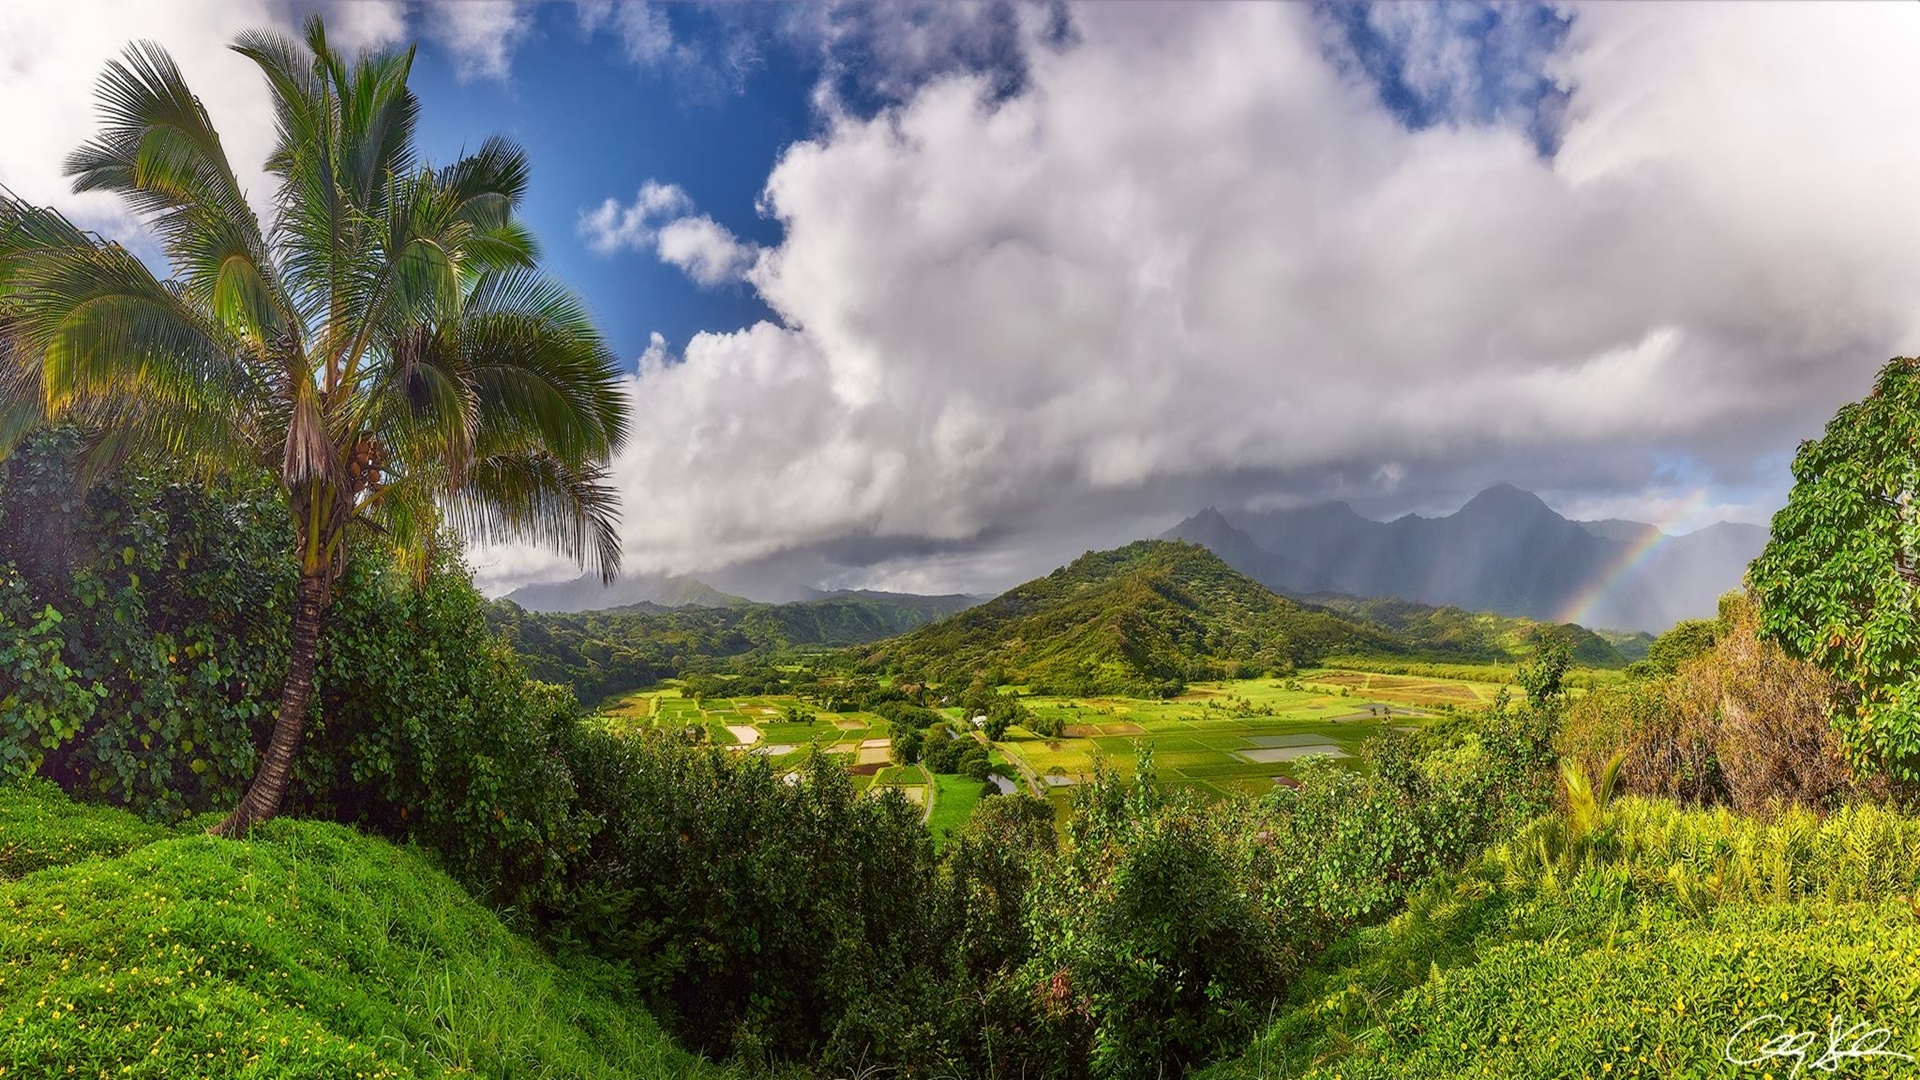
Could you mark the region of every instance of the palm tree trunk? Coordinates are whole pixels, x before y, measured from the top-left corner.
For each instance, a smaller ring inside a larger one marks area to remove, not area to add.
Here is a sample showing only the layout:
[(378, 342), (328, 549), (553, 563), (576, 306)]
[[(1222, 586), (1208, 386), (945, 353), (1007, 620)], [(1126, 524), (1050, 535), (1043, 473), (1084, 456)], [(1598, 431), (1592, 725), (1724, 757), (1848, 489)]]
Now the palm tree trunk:
[(231, 837), (244, 834), (253, 824), (269, 819), (278, 812), (289, 785), (291, 770), (302, 739), (316, 664), (318, 642), (330, 586), (323, 575), (305, 574), (300, 579), (292, 627), (292, 644), (288, 670), (272, 735), (263, 759), (242, 801), (225, 819), (208, 831), (214, 835)]

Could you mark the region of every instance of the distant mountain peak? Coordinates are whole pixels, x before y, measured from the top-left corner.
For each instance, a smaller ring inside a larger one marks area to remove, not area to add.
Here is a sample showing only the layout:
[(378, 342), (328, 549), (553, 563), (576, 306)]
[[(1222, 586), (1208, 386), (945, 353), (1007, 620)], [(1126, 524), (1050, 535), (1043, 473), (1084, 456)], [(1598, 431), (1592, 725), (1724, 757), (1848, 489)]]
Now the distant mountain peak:
[(1486, 488), (1471, 499), (1458, 511), (1456, 516), (1478, 516), (1487, 514), (1540, 516), (1547, 515), (1560, 516), (1537, 495), (1503, 481)]
[(1503, 481), (1478, 493), (1454, 514), (1431, 518), (1408, 515), (1387, 523), (1364, 518), (1343, 502), (1287, 510), (1198, 514), (1164, 535), (1205, 544), (1230, 565), (1275, 589), (1297, 596), (1324, 594), (1392, 598), (1537, 619), (1556, 619), (1577, 607), (1592, 625), (1659, 631), (1681, 618), (1711, 616), (1719, 593), (1738, 586), (1747, 564), (1765, 543), (1765, 528), (1726, 526), (1668, 538), (1652, 525), (1623, 521), (1574, 522), (1559, 514), (1536, 495)]

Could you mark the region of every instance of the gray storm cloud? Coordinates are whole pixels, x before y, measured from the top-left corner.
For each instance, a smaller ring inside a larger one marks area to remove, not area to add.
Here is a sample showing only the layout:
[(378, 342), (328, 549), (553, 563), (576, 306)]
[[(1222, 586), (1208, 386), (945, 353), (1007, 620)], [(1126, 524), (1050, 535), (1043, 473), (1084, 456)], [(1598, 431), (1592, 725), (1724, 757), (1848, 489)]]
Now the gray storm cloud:
[[(785, 13), (781, 33), (816, 44), (835, 78), (834, 49), (857, 47), (895, 104), (874, 115), (849, 113), (823, 76), (821, 134), (788, 148), (766, 180), (760, 206), (784, 228), (778, 245), (750, 248), (715, 223), (747, 208), (652, 209), (626, 237), (624, 204), (595, 207), (626, 258), (664, 257), (708, 285), (756, 289), (780, 321), (650, 348), (630, 386), (641, 422), (614, 470), (626, 496), (625, 538), (634, 568), (694, 572), (790, 557), (816, 580), (975, 590), (999, 587), (1083, 550), (1154, 532), (1203, 505), (1275, 505), (1335, 494), (1380, 509), (1448, 510), (1494, 478), (1538, 489), (1564, 510), (1652, 517), (1680, 502), (1760, 518), (1785, 491), (1784, 457), (1891, 355), (1920, 350), (1920, 216), (1911, 209), (1920, 166), (1920, 9), (1912, 5), (1598, 5), (1577, 8), (1547, 55), (1530, 39), (1501, 54), (1556, 82), (1549, 156), (1539, 151), (1541, 118), (1483, 100), (1510, 80), (1457, 38), (1464, 21), (1409, 8), (1382, 9), (1369, 22), (1403, 51), (1406, 86), (1461, 118), (1411, 131), (1308, 5), (1087, 5), (1062, 17), (1050, 7), (922, 6), (917, 17), (844, 3)], [(222, 46), (242, 26), (297, 23), (300, 5), (254, 0), (231, 4), (101, 4), (85, 25), (37, 4), (0, 7), (0, 100), (35, 103), (9, 118), (0, 182), (112, 232), (130, 224), (111, 202), (68, 194), (58, 162), (92, 128), (91, 82), (128, 37), (152, 36), (176, 51), (244, 164), (258, 161), (271, 128), (254, 70)], [(523, 4), (327, 4), (338, 35), (369, 44), (425, 32), (476, 77), (503, 77), (527, 20)], [(515, 548), (474, 553), (491, 588), (573, 572), (542, 553)], [(664, 51), (651, 10), (587, 6), (583, 24), (617, 14), (635, 63)]]
[[(1448, 477), (1504, 475), (1612, 508), (1681, 460), (1708, 486), (1749, 483), (1865, 383), (1883, 358), (1915, 347), (1920, 219), (1911, 209), (1920, 131), (1920, 8), (1602, 6), (1580, 9), (1550, 68), (1567, 90), (1557, 152), (1544, 158), (1520, 123), (1461, 123), (1411, 131), (1381, 105), (1375, 88), (1328, 58), (1325, 29), (1303, 5), (1080, 7), (1068, 44), (1028, 43), (1024, 86), (998, 95), (981, 78), (941, 77), (874, 117), (838, 116), (820, 137), (789, 147), (766, 182), (763, 203), (785, 230), (747, 276), (783, 322), (692, 338), (677, 357), (651, 349), (631, 387), (644, 422), (616, 468), (629, 500), (628, 544), (636, 565), (694, 571), (857, 537), (954, 544), (989, 535), (1015, 545), (1030, 522), (1059, 548), (1152, 518), (1135, 493), (1154, 492), (1170, 520), (1254, 478), (1278, 492), (1362, 491), (1386, 477), (1414, 492)], [(540, 564), (514, 558), (495, 573), (533, 575)], [(897, 565), (888, 580), (940, 583)]]

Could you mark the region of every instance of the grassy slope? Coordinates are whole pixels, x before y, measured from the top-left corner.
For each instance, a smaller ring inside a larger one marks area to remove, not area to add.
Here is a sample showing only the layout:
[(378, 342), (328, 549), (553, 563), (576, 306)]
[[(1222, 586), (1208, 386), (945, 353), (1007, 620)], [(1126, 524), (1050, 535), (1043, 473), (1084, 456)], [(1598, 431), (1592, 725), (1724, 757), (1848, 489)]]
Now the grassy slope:
[(0, 973), (0, 1076), (227, 1077), (703, 1077), (719, 1072), (673, 1048), (640, 1008), (625, 1001), (613, 979), (561, 967), (468, 897), (419, 853), (327, 824), (273, 821), (246, 843), (162, 832), (116, 811), (74, 807), (56, 792), (34, 788), (0, 792)]
[[(1800, 813), (1769, 823), (1633, 800), (1618, 810), (1612, 850), (1551, 869), (1530, 853), (1554, 831), (1536, 827), (1465, 873), (1427, 888), (1394, 921), (1343, 938), (1299, 983), (1274, 1023), (1248, 1055), (1208, 1071), (1209, 1080), (1258, 1077), (1381, 1078), (1691, 1077), (1753, 1075), (1724, 1061), (1728, 1040), (1746, 1022), (1771, 1013), (1785, 1018), (1765, 1035), (1818, 1030), (1822, 1052), (1831, 1020), (1890, 1029), (1889, 1049), (1920, 1057), (1920, 917), (1909, 898), (1920, 875), (1920, 821), (1875, 810), (1849, 810), (1821, 822)], [(1848, 1077), (1912, 1076), (1914, 1066), (1894, 1058), (1843, 1061)], [(1767, 1068), (1784, 1078), (1794, 1063), (1775, 1060)]]

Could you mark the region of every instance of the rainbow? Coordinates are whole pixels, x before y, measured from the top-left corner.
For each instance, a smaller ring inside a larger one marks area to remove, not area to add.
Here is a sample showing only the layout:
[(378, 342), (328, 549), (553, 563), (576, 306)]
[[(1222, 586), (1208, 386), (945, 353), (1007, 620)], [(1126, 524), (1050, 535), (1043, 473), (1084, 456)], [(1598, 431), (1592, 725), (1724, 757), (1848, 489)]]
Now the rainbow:
[(1605, 595), (1623, 578), (1632, 572), (1671, 538), (1668, 529), (1698, 512), (1706, 503), (1707, 491), (1700, 487), (1677, 502), (1672, 510), (1655, 523), (1657, 529), (1644, 538), (1634, 541), (1590, 584), (1575, 594), (1555, 617), (1556, 622), (1587, 625), (1594, 609)]

